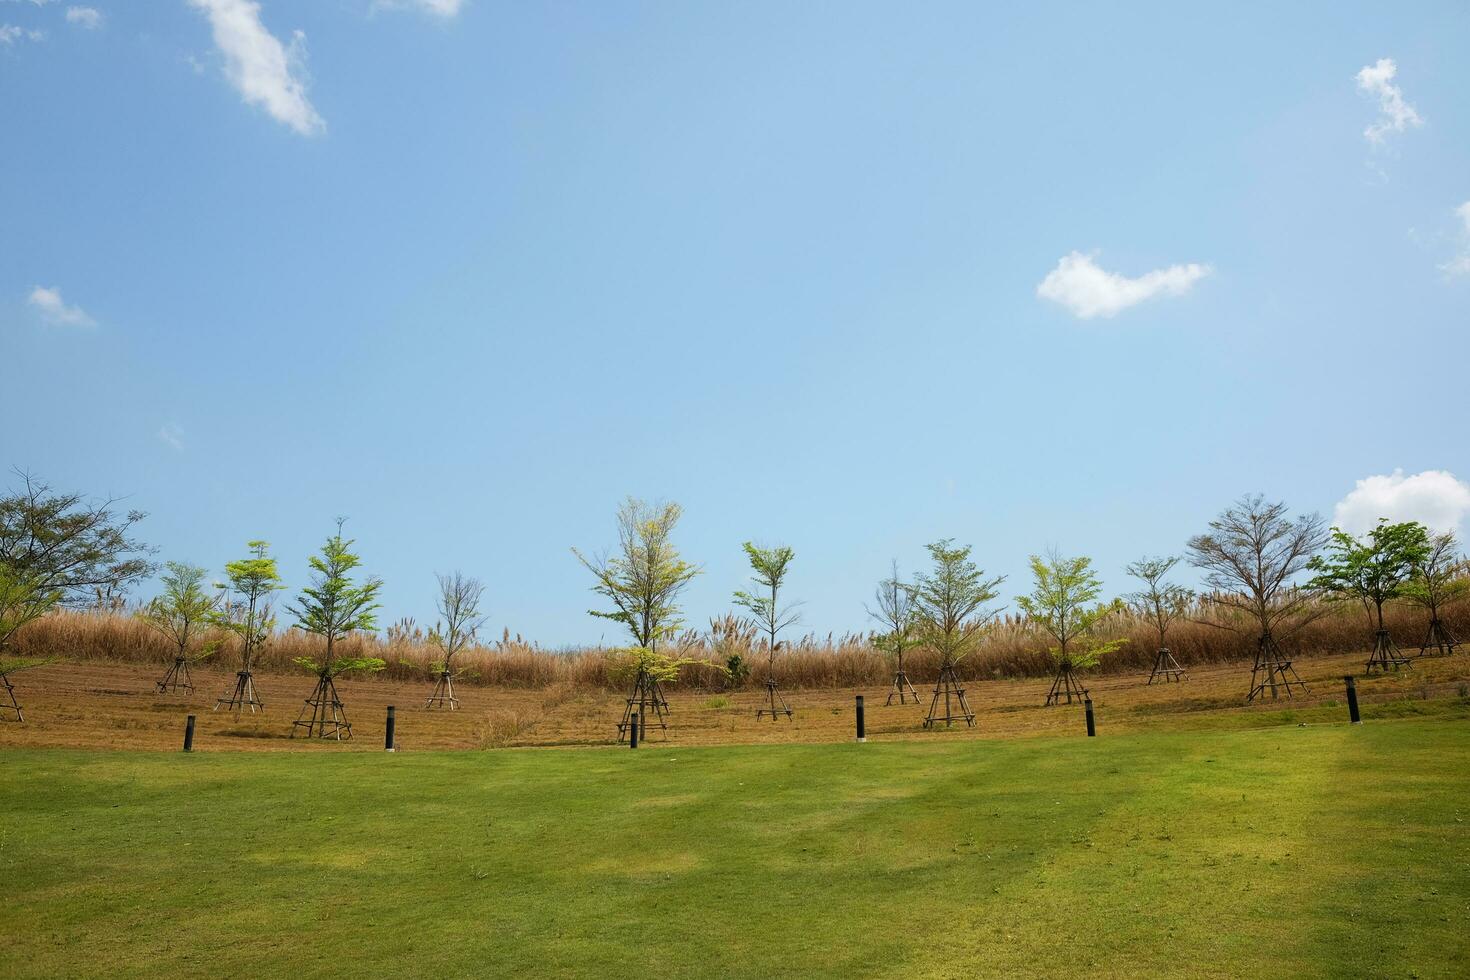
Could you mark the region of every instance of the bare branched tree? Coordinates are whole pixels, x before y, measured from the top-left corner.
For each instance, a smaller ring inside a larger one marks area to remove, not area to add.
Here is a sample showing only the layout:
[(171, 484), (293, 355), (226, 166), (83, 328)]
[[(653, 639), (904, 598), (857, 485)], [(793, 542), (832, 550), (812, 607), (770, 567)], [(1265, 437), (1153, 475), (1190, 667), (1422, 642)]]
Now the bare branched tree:
[(890, 576), (879, 583), (875, 591), (875, 607), (864, 607), (869, 617), (880, 624), (881, 629), (871, 634), (870, 643), (895, 661), (894, 681), (885, 703), (891, 705), (893, 697), (898, 697), (902, 705), (911, 694), (915, 705), (921, 701), (906, 673), (903, 656), (916, 642), (918, 626), (913, 587), (900, 579), (897, 560), (892, 561)]
[(1416, 567), (1413, 575), (1401, 592), (1404, 598), (1429, 612), (1430, 621), (1425, 639), (1420, 648), (1421, 656), (1432, 649), (1440, 655), (1453, 653), (1459, 642), (1440, 618), (1440, 612), (1446, 606), (1470, 594), (1470, 571), (1459, 551), (1457, 538), (1453, 530), (1432, 535), (1428, 551)]
[(1186, 675), (1167, 646), (1168, 628), (1176, 621), (1186, 616), (1194, 604), (1195, 596), (1191, 589), (1164, 580), (1181, 559), (1177, 556), (1165, 557), (1145, 557), (1126, 566), (1127, 573), (1143, 582), (1145, 587), (1125, 597), (1135, 613), (1149, 622), (1159, 634), (1154, 664), (1148, 683), (1178, 681)]
[(457, 571), (451, 574), (436, 574), (439, 591), (437, 604), (440, 620), (429, 634), (429, 640), (442, 654), (433, 667), (438, 673), (435, 686), (426, 703), (427, 708), (437, 707), (458, 708), (453, 689), (453, 659), (475, 640), (487, 617), (481, 614), (479, 607), (484, 591), (483, 584)]

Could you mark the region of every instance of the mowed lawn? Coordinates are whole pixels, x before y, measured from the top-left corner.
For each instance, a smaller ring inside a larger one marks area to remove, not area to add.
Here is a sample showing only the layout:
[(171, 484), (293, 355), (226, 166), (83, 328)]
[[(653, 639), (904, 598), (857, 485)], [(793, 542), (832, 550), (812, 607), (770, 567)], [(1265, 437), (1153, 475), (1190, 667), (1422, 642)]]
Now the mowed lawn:
[(8, 976), (601, 976), (717, 977), (1102, 975), (1470, 976), (1470, 723), (1463, 717), (1225, 732), (894, 744), (408, 753), (178, 754), (11, 749), (0, 754), (0, 974)]

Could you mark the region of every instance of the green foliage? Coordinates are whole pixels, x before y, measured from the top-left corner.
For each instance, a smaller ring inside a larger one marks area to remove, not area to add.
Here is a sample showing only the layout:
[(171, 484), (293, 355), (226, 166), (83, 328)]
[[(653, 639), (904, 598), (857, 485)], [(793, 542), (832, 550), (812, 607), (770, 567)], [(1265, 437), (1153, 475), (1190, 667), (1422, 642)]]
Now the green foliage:
[[(212, 622), (223, 596), (206, 590), (206, 569), (180, 562), (169, 562), (161, 579), (165, 590), (137, 614), (142, 621), (177, 647), (177, 657), (189, 658), (192, 646), (204, 628)], [(198, 661), (213, 655), (219, 647), (219, 641), (206, 641), (191, 659)]]
[(305, 656), (292, 658), (293, 663), (311, 672), (332, 677), (351, 672), (366, 672), (371, 673), (381, 671), (386, 668), (386, 661), (380, 658), (362, 657), (344, 657), (318, 660)]
[(917, 639), (941, 658), (941, 668), (953, 666), (974, 651), (999, 610), (985, 607), (999, 595), (997, 589), (1006, 576), (989, 577), (969, 559), (971, 547), (955, 547), (952, 539), (943, 539), (926, 546), (935, 565), (929, 573), (918, 575), (911, 589)]
[(625, 625), (638, 648), (656, 649), (658, 641), (674, 633), (682, 626), (676, 601), (678, 596), (701, 569), (681, 559), (670, 538), (682, 512), (676, 503), (651, 506), (629, 496), (618, 510), (619, 554), (611, 556), (603, 555), (590, 559), (573, 547), (573, 553), (598, 580), (591, 590), (611, 601), (613, 610), (589, 610), (589, 614)]
[(1059, 644), (1048, 652), (1060, 667), (1077, 669), (1095, 666), (1103, 656), (1115, 651), (1127, 642), (1125, 638), (1100, 643), (1093, 641), (1092, 633), (1104, 619), (1121, 608), (1121, 602), (1102, 603), (1096, 601), (1101, 594), (1101, 582), (1092, 567), (1091, 559), (1084, 556), (1067, 558), (1052, 551), (1045, 560), (1035, 554), (1029, 558), (1036, 586), (1030, 595), (1019, 597), (1017, 601), (1023, 613), (1034, 623), (1046, 630)]
[(228, 563), (225, 568), (230, 588), (242, 598), (237, 605), (226, 604), (210, 616), (211, 624), (237, 635), (241, 642), (243, 668), (249, 671), (255, 657), (268, 641), (276, 623), (271, 598), (272, 593), (283, 589), (275, 560), (269, 553), (269, 544), (261, 539), (247, 542), (250, 553), (249, 557)]
[(865, 607), (869, 617), (878, 622), (883, 628), (870, 634), (870, 641), (876, 649), (895, 660), (901, 670), (904, 652), (914, 645), (918, 630), (918, 616), (914, 600), (913, 586), (903, 582), (899, 578), (897, 561), (893, 561), (890, 576), (879, 583), (875, 592), (876, 608)]
[(1143, 582), (1145, 588), (1130, 594), (1127, 598), (1135, 612), (1152, 623), (1159, 634), (1159, 647), (1165, 647), (1168, 627), (1175, 621), (1187, 615), (1196, 598), (1192, 590), (1179, 585), (1166, 582), (1165, 578), (1181, 559), (1176, 556), (1156, 558), (1145, 557), (1126, 566), (1127, 573)]
[(1327, 548), (1327, 554), (1314, 557), (1307, 566), (1317, 574), (1308, 583), (1309, 587), (1322, 590), (1328, 598), (1338, 601), (1360, 601), (1371, 611), (1376, 611), (1378, 628), (1383, 629), (1382, 605), (1401, 596), (1415, 570), (1428, 558), (1432, 550), (1427, 529), (1417, 522), (1390, 523), (1382, 518), (1365, 539), (1360, 539), (1334, 527)]
[(116, 598), (133, 583), (151, 573), (154, 565), (146, 558), (151, 549), (129, 536), (133, 527), (147, 515), (139, 511), (116, 512), (116, 500), (89, 501), (80, 494), (54, 492), (50, 486), (20, 472), (22, 487), (0, 497), (0, 562), (46, 595), (60, 590), (63, 603), (82, 603)]
[(647, 647), (629, 647), (609, 652), (612, 659), (611, 672), (615, 679), (622, 681), (632, 680), (641, 672), (653, 680), (663, 683), (676, 683), (681, 669), (692, 666), (707, 668), (722, 674), (725, 668), (698, 659), (670, 657)]
[(379, 578), (369, 577), (357, 586), (350, 575), (361, 563), (360, 557), (350, 550), (354, 541), (342, 537), (343, 520), (338, 519), (336, 533), (326, 540), (319, 555), (310, 557), (309, 563), (313, 571), (311, 584), (303, 588), (294, 605), (287, 608), (298, 619), (294, 626), (305, 632), (320, 636), (326, 641), (325, 657), (319, 663), (303, 657), (316, 671), (330, 676), (344, 670), (381, 670), (383, 662), (374, 658), (359, 660), (334, 657), (334, 646), (337, 640), (352, 631), (372, 631), (376, 626), (377, 597), (383, 584)]
[(0, 659), (0, 676), (11, 674), (59, 662), (59, 657), (43, 657), (41, 658), (30, 658)]
[(749, 664), (741, 654), (737, 652), (730, 655), (727, 659), (725, 665), (725, 672), (732, 687), (742, 687), (748, 680), (751, 673), (751, 668)]
[(784, 546), (761, 548), (748, 541), (742, 545), (754, 573), (753, 580), (762, 591), (735, 591), (734, 602), (750, 611), (761, 628), (767, 634), (768, 658), (772, 660), (780, 645), (777, 636), (781, 630), (799, 621), (798, 604), (780, 605), (780, 593), (794, 556), (794, 549)]
[(12, 638), (19, 630), (48, 613), (63, 601), (64, 593), (61, 588), (47, 585), (42, 576), (22, 571), (5, 561), (0, 561), (0, 654), (8, 646)]

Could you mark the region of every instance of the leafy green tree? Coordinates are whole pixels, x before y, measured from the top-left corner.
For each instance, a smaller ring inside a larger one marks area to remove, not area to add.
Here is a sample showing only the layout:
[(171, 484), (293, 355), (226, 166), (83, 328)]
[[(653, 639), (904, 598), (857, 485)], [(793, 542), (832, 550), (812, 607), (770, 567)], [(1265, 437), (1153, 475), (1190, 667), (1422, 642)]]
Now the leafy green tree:
[(900, 580), (897, 561), (893, 560), (890, 577), (880, 581), (875, 592), (875, 607), (864, 607), (868, 615), (882, 627), (870, 634), (870, 641), (874, 647), (894, 661), (895, 671), (893, 686), (888, 695), (887, 704), (897, 695), (903, 704), (911, 694), (917, 704), (920, 699), (907, 676), (904, 664), (904, 655), (915, 643), (918, 630), (918, 617), (913, 595), (913, 586)]
[(141, 511), (118, 512), (116, 499), (92, 501), (77, 493), (57, 491), (26, 473), (16, 471), (22, 482), (20, 488), (0, 496), (0, 561), (45, 596), (60, 591), (63, 604), (109, 603), (119, 598), (130, 585), (152, 573), (154, 567), (147, 557), (151, 549), (131, 536), (132, 528), (147, 516)]
[(1126, 598), (1136, 614), (1150, 623), (1159, 635), (1155, 661), (1148, 683), (1152, 684), (1161, 677), (1166, 681), (1179, 680), (1185, 673), (1168, 649), (1167, 630), (1177, 620), (1185, 617), (1193, 606), (1196, 597), (1192, 590), (1166, 581), (1166, 577), (1180, 560), (1177, 556), (1160, 558), (1145, 557), (1126, 566), (1127, 573), (1143, 582), (1144, 587)]
[(1122, 605), (1118, 602), (1100, 604), (1101, 582), (1092, 567), (1091, 559), (1084, 556), (1064, 557), (1053, 550), (1045, 559), (1034, 555), (1029, 558), (1035, 584), (1032, 594), (1017, 598), (1018, 606), (1029, 619), (1048, 633), (1058, 644), (1049, 651), (1059, 671), (1046, 704), (1053, 704), (1064, 695), (1070, 705), (1075, 693), (1085, 694), (1085, 690), (1073, 689), (1071, 676), (1074, 671), (1096, 666), (1102, 657), (1125, 644), (1127, 639), (1100, 641), (1095, 638), (1096, 628)]
[(175, 648), (173, 665), (163, 679), (156, 685), (160, 693), (181, 687), (194, 690), (188, 672), (188, 665), (213, 655), (219, 647), (218, 641), (206, 640), (201, 646), (198, 642), (205, 630), (211, 623), (221, 600), (219, 593), (207, 591), (205, 585), (206, 569), (179, 562), (168, 562), (161, 578), (164, 588), (163, 593), (155, 598), (137, 615), (148, 627), (163, 637)]
[[(635, 680), (618, 727), (620, 740), (627, 737), (635, 712), (642, 730), (652, 723), (666, 728), (667, 701), (662, 692), (662, 682), (672, 682), (686, 662), (657, 653), (658, 641), (675, 634), (682, 625), (678, 603), (679, 596), (701, 569), (683, 559), (672, 542), (672, 533), (683, 511), (676, 503), (650, 505), (630, 496), (619, 508), (617, 515), (619, 546), (616, 554), (605, 553), (589, 558), (573, 547), (573, 554), (596, 577), (593, 591), (611, 601), (612, 610), (590, 610), (588, 614), (624, 625), (633, 639), (633, 647), (623, 651), (623, 663), (616, 673), (630, 673)], [(650, 709), (657, 719), (649, 719)]]
[(0, 684), (10, 704), (0, 706), (0, 710), (14, 712), (17, 721), (25, 720), (8, 675), (54, 662), (54, 658), (14, 658), (7, 655), (14, 637), (25, 627), (57, 607), (64, 600), (63, 590), (45, 586), (39, 576), (20, 571), (6, 561), (0, 561)]
[(989, 577), (970, 560), (971, 546), (955, 547), (952, 539), (943, 539), (926, 546), (934, 563), (931, 572), (917, 575), (911, 591), (916, 637), (921, 645), (934, 652), (940, 659), (941, 671), (954, 667), (977, 648), (980, 640), (1000, 610), (986, 606), (999, 596), (998, 588), (1006, 576)]
[(1320, 590), (1332, 601), (1359, 601), (1376, 624), (1373, 652), (1368, 662), (1368, 670), (1395, 668), (1409, 663), (1398, 650), (1385, 626), (1383, 615), (1384, 604), (1402, 596), (1416, 569), (1429, 556), (1431, 549), (1427, 528), (1416, 522), (1391, 523), (1382, 518), (1364, 539), (1334, 528), (1325, 554), (1314, 557), (1308, 565), (1317, 574), (1309, 581), (1309, 587)]
[(1459, 551), (1455, 532), (1447, 531), (1432, 536), (1425, 556), (1418, 562), (1410, 579), (1400, 589), (1403, 598), (1427, 610), (1430, 616), (1428, 631), (1420, 652), (1425, 653), (1432, 647), (1440, 654), (1452, 653), (1458, 642), (1441, 620), (1440, 610), (1470, 594), (1470, 574)]
[(241, 668), (232, 691), (217, 701), (216, 710), (222, 705), (238, 710), (247, 707), (253, 711), (264, 706), (254, 687), (253, 666), (269, 641), (276, 624), (272, 595), (283, 588), (277, 567), (276, 559), (270, 555), (268, 541), (253, 540), (246, 543), (251, 552), (248, 557), (226, 564), (226, 573), (231, 590), (241, 597), (237, 603), (225, 602), (211, 617), (211, 623), (237, 636), (241, 649)]
[(309, 657), (297, 657), (292, 661), (326, 679), (348, 671), (379, 671), (387, 665), (379, 658), (337, 657), (336, 645), (344, 636), (356, 631), (373, 631), (376, 627), (376, 612), (380, 607), (377, 599), (383, 583), (379, 578), (369, 576), (359, 586), (351, 577), (353, 571), (361, 565), (361, 558), (350, 549), (355, 542), (342, 536), (343, 520), (338, 519), (336, 533), (325, 542), (319, 555), (310, 557), (311, 582), (287, 608), (296, 619), (295, 628), (322, 638), (325, 643), (324, 657), (319, 661)]
[(798, 603), (782, 605), (780, 595), (794, 557), (794, 549), (784, 546), (762, 548), (745, 541), (743, 548), (754, 573), (752, 577), (758, 590), (747, 591), (739, 590), (734, 593), (734, 603), (749, 610), (762, 632), (766, 633), (768, 652), (768, 673), (773, 676), (774, 656), (782, 643), (776, 638), (782, 630), (799, 621)]

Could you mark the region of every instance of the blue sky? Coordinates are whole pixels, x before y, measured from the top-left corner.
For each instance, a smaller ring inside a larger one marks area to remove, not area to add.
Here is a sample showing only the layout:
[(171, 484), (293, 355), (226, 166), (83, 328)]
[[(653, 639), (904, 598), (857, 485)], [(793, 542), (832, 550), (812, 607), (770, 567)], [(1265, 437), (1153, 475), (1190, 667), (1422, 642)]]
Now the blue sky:
[(1463, 380), (1470, 342), (1470, 10), (1463, 4), (1254, 4), (1206, 10), (1179, 4), (1035, 5), (1009, 13), (972, 4), (553, 3), (183, 0), (137, 3), (0, 0), (0, 361), (6, 368), (0, 460), (67, 488), (127, 496), (162, 556), (218, 568), (254, 537), (270, 539), (293, 588), (305, 581), (305, 559), (344, 514), (370, 569), (386, 578), (386, 617), (432, 618), (433, 572), (458, 568), (485, 580), (492, 622), (552, 646), (619, 638), (584, 612), (595, 598), (569, 549), (611, 545), (613, 509), (626, 493), (682, 503), (681, 546), (707, 569), (687, 596), (691, 624), (725, 612), (746, 576), (741, 541), (787, 542), (798, 552), (790, 586), (812, 631), (865, 628), (862, 606), (892, 557), (914, 570), (928, 540), (954, 536), (1021, 592), (1027, 555), (1051, 546), (1095, 556), (1110, 590), (1129, 589), (1121, 567), (1142, 554), (1174, 553), (1233, 497), (1255, 490), (1344, 521), (1403, 515), (1464, 528), (1470, 497)]

